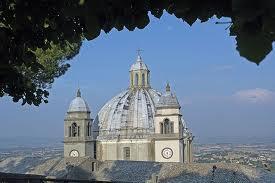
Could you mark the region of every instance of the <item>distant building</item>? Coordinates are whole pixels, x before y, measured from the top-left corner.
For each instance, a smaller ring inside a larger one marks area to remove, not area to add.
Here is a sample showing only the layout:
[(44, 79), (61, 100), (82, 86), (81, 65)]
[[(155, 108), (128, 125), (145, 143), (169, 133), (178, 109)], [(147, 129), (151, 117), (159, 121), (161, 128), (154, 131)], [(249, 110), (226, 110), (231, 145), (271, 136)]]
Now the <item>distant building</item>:
[(162, 94), (151, 88), (150, 77), (150, 72), (147, 66), (142, 60), (139, 54), (136, 61), (131, 67), (129, 72), (130, 76), (130, 83), (128, 89), (122, 92), (117, 95), (104, 105), (94, 120), (90, 116), (90, 110), (87, 103), (81, 96), (80, 90), (78, 90), (76, 98), (72, 100), (65, 118), (64, 129), (64, 157), (80, 157), (91, 156), (100, 161), (109, 160), (123, 160), (146, 161), (169, 162), (183, 162), (187, 163), (192, 162), (192, 144), (193, 138), (192, 133), (188, 130), (181, 113), (181, 107), (175, 95), (171, 90), (168, 83), (166, 87), (166, 91)]

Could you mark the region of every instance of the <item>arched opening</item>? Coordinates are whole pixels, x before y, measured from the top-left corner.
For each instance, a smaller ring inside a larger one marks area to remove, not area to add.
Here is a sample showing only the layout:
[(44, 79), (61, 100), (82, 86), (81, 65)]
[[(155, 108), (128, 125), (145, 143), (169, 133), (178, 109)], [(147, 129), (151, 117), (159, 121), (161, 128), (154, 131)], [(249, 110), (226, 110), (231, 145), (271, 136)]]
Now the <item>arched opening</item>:
[(139, 78), (138, 79), (138, 74), (136, 72), (135, 77), (135, 86), (138, 86), (138, 82)]
[(163, 123), (161, 121), (160, 126), (160, 133), (163, 134)]
[(78, 126), (78, 132), (77, 133), (79, 137), (80, 135), (80, 126)]
[(130, 83), (132, 87), (134, 84), (134, 76), (132, 72), (131, 71), (130, 78), (131, 82), (130, 80), (131, 83)]
[(168, 134), (169, 132), (169, 127), (170, 129), (169, 125), (170, 127), (169, 123), (169, 119), (165, 119), (164, 122), (164, 134)]
[(91, 136), (91, 124), (92, 123), (88, 122), (87, 127), (87, 136)]
[(73, 136), (72, 135), (71, 127), (70, 125), (68, 130), (69, 134), (69, 137)]
[(147, 76), (147, 85), (150, 85), (150, 73), (148, 71)]
[(73, 123), (71, 127), (71, 133), (72, 131), (71, 135), (74, 137), (78, 136), (77, 135), (78, 130), (77, 125), (76, 123)]
[(164, 135), (165, 134), (169, 134), (174, 133), (174, 123), (170, 121), (170, 120), (166, 118), (163, 123), (163, 128), (162, 126), (163, 130)]
[(145, 86), (145, 74), (143, 72), (142, 77), (142, 85)]
[(174, 133), (174, 123), (172, 122), (170, 122), (170, 133)]

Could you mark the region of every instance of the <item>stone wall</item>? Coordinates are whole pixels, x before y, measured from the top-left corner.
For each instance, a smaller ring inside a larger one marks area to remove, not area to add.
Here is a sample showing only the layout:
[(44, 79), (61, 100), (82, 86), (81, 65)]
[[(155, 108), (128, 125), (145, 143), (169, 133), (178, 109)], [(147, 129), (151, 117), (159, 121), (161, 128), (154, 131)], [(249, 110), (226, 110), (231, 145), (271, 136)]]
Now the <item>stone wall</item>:
[(153, 144), (150, 140), (144, 139), (124, 139), (119, 141), (115, 140), (98, 141), (97, 144), (97, 155), (99, 155), (98, 159), (103, 161), (106, 160), (124, 160), (124, 155), (123, 148), (125, 147), (129, 147), (130, 149), (130, 160), (143, 161), (153, 161), (154, 159), (154, 151), (152, 145)]

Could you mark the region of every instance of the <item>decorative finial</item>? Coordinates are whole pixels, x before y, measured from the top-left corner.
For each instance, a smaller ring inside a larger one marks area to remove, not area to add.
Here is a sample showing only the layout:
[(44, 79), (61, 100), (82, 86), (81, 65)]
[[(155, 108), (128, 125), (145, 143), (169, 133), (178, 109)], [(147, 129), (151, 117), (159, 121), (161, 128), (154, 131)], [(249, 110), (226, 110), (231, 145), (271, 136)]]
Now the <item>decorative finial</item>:
[(77, 93), (77, 97), (81, 97), (81, 92), (79, 88), (78, 87)]
[(137, 61), (140, 62), (142, 61), (141, 57), (141, 53), (140, 55), (141, 51), (144, 51), (140, 49), (137, 49), (137, 52), (138, 56)]
[(171, 91), (169, 83), (167, 82), (166, 88), (166, 92), (170, 92)]
[(141, 51), (144, 51), (141, 49), (137, 49), (138, 56), (140, 56)]

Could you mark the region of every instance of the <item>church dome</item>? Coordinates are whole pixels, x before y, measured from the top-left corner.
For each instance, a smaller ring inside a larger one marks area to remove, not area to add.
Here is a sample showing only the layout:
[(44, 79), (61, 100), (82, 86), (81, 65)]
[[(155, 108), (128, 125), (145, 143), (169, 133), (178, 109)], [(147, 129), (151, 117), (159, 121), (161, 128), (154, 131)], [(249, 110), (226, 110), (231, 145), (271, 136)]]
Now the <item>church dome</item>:
[(120, 137), (121, 138), (138, 138), (135, 136), (143, 137), (149, 134), (154, 133), (154, 123), (155, 105), (158, 101), (161, 94), (155, 90), (150, 88), (141, 88), (133, 90), (130, 89), (122, 92), (113, 98), (105, 104), (98, 114), (97, 121), (99, 129), (99, 134), (98, 139), (108, 139)]
[(87, 103), (86, 102), (81, 96), (81, 93), (79, 89), (78, 89), (76, 98), (74, 98), (71, 102), (69, 106), (68, 112), (90, 112), (90, 110)]
[(130, 71), (145, 70), (149, 70), (146, 64), (142, 61), (141, 56), (138, 56), (138, 57), (135, 63), (131, 66)]

